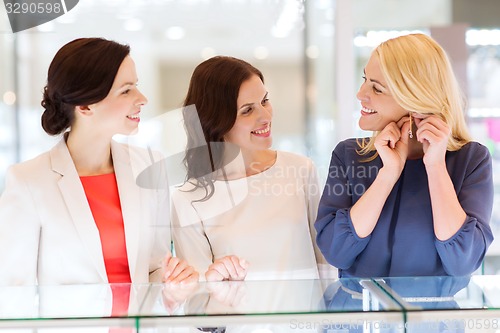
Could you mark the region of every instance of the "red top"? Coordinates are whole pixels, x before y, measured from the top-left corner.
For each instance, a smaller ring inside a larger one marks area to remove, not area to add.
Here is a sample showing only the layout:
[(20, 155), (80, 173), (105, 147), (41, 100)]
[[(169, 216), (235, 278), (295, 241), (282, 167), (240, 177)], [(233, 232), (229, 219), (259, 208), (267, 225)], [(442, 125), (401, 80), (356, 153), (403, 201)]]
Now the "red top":
[(101, 175), (80, 177), (91, 210), (100, 235), (104, 260), (109, 283), (130, 283), (131, 281), (128, 263), (124, 225), (115, 173)]
[(125, 283), (125, 285), (112, 285), (113, 302), (112, 307), (112, 316), (122, 316), (128, 313), (130, 286), (131, 281), (128, 262), (124, 225), (115, 173), (101, 175), (80, 177), (91, 210), (100, 235), (104, 261), (109, 283)]

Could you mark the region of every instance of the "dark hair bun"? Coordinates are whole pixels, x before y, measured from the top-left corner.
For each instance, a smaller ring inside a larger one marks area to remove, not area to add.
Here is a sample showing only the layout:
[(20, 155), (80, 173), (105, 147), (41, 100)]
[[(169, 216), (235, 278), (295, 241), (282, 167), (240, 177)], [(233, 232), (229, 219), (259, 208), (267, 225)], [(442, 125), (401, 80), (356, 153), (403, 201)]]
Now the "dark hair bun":
[(69, 107), (63, 103), (60, 99), (49, 96), (47, 87), (44, 88), (43, 98), (41, 102), (42, 107), (45, 109), (42, 115), (41, 119), (41, 123), (43, 128), (48, 134), (52, 135), (56, 135), (61, 133), (65, 131), (70, 125), (72, 120), (70, 117), (70, 115), (74, 114), (65, 109)]
[(129, 53), (130, 49), (128, 45), (124, 45), (101, 38), (80, 38), (72, 41), (63, 46), (56, 54), (49, 67), (47, 78), (47, 83), (44, 89), (41, 104), (45, 110), (41, 118), (42, 127), (49, 135), (56, 135), (62, 133), (71, 127), (75, 116), (74, 107), (94, 104), (104, 99), (110, 91), (115, 77), (122, 62)]

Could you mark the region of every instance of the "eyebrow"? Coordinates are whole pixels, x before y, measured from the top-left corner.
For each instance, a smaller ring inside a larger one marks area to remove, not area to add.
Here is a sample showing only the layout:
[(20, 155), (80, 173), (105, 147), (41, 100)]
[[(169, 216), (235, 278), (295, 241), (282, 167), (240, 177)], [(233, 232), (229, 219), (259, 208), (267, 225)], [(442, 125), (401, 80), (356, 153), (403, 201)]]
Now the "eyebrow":
[(122, 84), (118, 89), (120, 89), (126, 86), (131, 85), (133, 86), (137, 83), (130, 82), (126, 82)]
[[(247, 103), (243, 105), (238, 108), (238, 110), (239, 110), (247, 106), (250, 106), (254, 104), (255, 103)], [(269, 93), (266, 90), (266, 93), (262, 99), (262, 100), (266, 99)]]
[[(371, 83), (372, 82), (376, 83), (380, 85), (385, 89), (387, 89), (380, 81), (373, 79), (369, 78), (371, 79), (369, 79)], [(364, 69), (363, 71), (365, 75), (366, 78), (366, 72)]]

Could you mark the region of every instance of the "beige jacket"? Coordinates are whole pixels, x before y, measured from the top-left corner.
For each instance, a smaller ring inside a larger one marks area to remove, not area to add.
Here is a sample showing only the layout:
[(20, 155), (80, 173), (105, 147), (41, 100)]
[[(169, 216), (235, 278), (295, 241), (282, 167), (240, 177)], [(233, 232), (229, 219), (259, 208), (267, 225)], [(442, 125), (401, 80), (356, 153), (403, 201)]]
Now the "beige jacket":
[[(0, 273), (0, 285), (61, 284), (108, 283), (99, 234), (82, 186), (64, 139), (62, 140), (50, 150), (31, 160), (10, 167), (7, 173), (5, 189), (0, 198)], [(112, 141), (112, 155), (118, 187), (125, 229), (127, 251), (131, 278), (133, 283), (143, 283), (160, 280), (162, 261), (169, 250), (171, 242), (169, 222), (169, 206), (168, 187), (159, 185), (167, 179), (159, 174), (149, 174), (149, 183), (155, 185), (153, 189), (140, 187), (136, 183), (137, 174), (152, 164), (150, 153), (143, 149), (131, 147)]]

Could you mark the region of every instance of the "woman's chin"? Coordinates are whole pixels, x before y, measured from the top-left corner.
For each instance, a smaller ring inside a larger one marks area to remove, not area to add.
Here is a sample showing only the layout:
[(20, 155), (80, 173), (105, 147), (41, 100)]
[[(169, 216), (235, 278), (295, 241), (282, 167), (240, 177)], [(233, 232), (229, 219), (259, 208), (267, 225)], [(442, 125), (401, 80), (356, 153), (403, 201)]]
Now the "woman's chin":
[(361, 130), (366, 131), (375, 131), (375, 129), (373, 129), (373, 126), (369, 126), (371, 125), (365, 123), (361, 121), (358, 124)]

